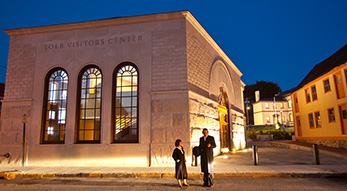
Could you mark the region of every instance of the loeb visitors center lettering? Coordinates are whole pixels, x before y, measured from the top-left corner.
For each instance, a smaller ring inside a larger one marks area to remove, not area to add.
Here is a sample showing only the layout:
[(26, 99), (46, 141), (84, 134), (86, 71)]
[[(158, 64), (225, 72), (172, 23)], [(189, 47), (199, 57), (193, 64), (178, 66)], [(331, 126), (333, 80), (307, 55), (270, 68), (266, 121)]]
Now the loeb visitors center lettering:
[(62, 43), (54, 43), (44, 44), (44, 50), (52, 50), (68, 48), (90, 47), (98, 46), (111, 45), (130, 43), (134, 43), (142, 41), (142, 36), (140, 35), (136, 36), (130, 36), (118, 37), (106, 38), (108, 39), (103, 38), (99, 39), (85, 40), (73, 41)]

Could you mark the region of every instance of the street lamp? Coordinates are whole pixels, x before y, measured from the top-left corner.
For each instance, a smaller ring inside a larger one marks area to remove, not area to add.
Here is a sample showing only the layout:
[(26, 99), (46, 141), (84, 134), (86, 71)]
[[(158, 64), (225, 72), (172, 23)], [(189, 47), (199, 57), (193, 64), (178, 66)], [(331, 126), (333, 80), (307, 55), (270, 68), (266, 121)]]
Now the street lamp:
[(249, 112), (250, 108), (251, 107), (247, 106), (247, 114), (246, 112), (247, 116), (247, 125), (249, 125)]
[[(273, 105), (275, 113), (275, 119), (274, 117), (275, 121), (274, 119), (275, 127), (277, 127), (278, 118), (276, 108), (276, 103), (275, 98), (274, 96), (274, 101)], [(276, 95), (275, 94), (275, 96), (276, 96)]]
[(280, 113), (281, 111), (281, 129), (283, 129), (283, 122), (284, 124), (282, 114), (283, 111), (281, 109)]
[(25, 154), (25, 125), (27, 121), (27, 115), (25, 114), (24, 113), (22, 117), (23, 127), (23, 136), (22, 151), (22, 171), (24, 170), (24, 166)]

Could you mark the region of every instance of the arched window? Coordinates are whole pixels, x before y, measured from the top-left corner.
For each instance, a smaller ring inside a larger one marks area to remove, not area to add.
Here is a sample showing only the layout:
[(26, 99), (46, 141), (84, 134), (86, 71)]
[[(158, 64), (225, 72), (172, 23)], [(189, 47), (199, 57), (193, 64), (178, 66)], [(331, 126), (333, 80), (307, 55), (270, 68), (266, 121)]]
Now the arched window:
[(78, 105), (77, 114), (78, 118), (77, 127), (77, 143), (100, 143), (101, 119), (101, 105), (102, 97), (101, 99), (102, 91), (102, 74), (100, 69), (96, 66), (88, 66), (82, 70), (79, 76), (78, 101)]
[(113, 125), (113, 142), (118, 143), (139, 143), (138, 136), (138, 81), (139, 77), (138, 75), (138, 71), (135, 65), (127, 62), (120, 65), (115, 69), (114, 76), (114, 82), (113, 109), (114, 107), (113, 116)]
[(66, 116), (67, 97), (68, 81), (68, 76), (65, 70), (58, 68), (52, 70), (47, 74), (45, 82), (44, 107), (43, 109), (44, 113), (43, 118), (42, 139), (41, 143), (54, 144), (63, 144), (65, 138)]

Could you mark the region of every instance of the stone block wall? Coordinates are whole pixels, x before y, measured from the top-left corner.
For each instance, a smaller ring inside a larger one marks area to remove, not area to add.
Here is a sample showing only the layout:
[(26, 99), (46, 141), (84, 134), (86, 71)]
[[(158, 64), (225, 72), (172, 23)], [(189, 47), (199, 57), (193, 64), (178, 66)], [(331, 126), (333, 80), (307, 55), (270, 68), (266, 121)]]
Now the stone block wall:
[(312, 144), (316, 144), (330, 147), (339, 148), (343, 148), (347, 149), (347, 140), (300, 140), (300, 141)]
[(156, 94), (152, 95), (152, 108), (151, 112), (152, 120), (151, 118), (152, 123), (151, 162), (151, 166), (173, 164), (172, 153), (175, 147), (174, 142), (175, 144), (176, 139), (181, 139), (186, 152), (186, 157), (188, 161), (188, 156), (192, 154), (189, 148), (190, 142), (190, 135), (188, 121), (188, 102), (187, 97), (185, 92), (180, 92), (173, 96), (173, 94)]
[(247, 146), (246, 143), (247, 138), (246, 135), (246, 128), (245, 123), (246, 125), (246, 119), (244, 116), (244, 114), (234, 110), (231, 110), (230, 114), (230, 125), (232, 132), (231, 131), (232, 143), (232, 149), (237, 149), (235, 150), (243, 149)]
[[(31, 130), (29, 126), (30, 122), (31, 102), (21, 102), (13, 104), (13, 103), (4, 102), (3, 107), (0, 132), (0, 154), (2, 155), (8, 153), (12, 156), (9, 158), (0, 157), (0, 165), (20, 165), (22, 160), (23, 130), (23, 124), (22, 120), (23, 114), (27, 114), (27, 119), (30, 119), (26, 123), (26, 132), (28, 132)], [(26, 134), (26, 142), (28, 144), (30, 138), (27, 133)], [(26, 150), (27, 152), (27, 144), (26, 144)]]
[[(6, 85), (5, 90), (4, 100), (2, 100), (1, 124), (0, 133), (0, 154), (10, 153), (11, 157), (9, 159), (2, 157), (0, 159), (0, 165), (20, 165), (22, 157), (23, 127), (22, 118), (25, 113), (28, 120), (26, 124), (26, 129), (28, 133), (30, 129), (31, 104), (34, 68), (36, 57), (36, 44), (33, 43), (17, 41), (17, 37), (11, 37), (10, 46), (7, 69)], [(26, 141), (31, 137), (26, 136)]]
[(186, 43), (185, 28), (173, 30), (153, 32), (152, 35), (152, 88), (153, 91), (163, 91), (182, 90), (186, 90), (188, 86), (187, 83), (187, 68), (186, 47)]
[(203, 45), (200, 41), (195, 35), (188, 31), (187, 32), (187, 47), (188, 69), (188, 82), (198, 87), (207, 92), (209, 91), (209, 81), (211, 69), (211, 67), (214, 61), (215, 56), (214, 56), (213, 52), (209, 51), (206, 46)]
[(213, 101), (204, 99), (200, 99), (192, 94), (195, 94), (190, 92), (189, 107), (189, 125), (190, 129), (191, 147), (192, 148), (195, 146), (199, 145), (199, 140), (202, 135), (202, 130), (206, 127), (209, 131), (209, 135), (214, 136), (217, 146), (215, 150), (214, 154), (218, 154), (219, 150), (220, 140), (220, 136), (219, 132), (220, 128), (218, 113), (218, 103), (213, 103)]
[(34, 75), (33, 75), (35, 66), (34, 68), (36, 57), (36, 44), (24, 44), (16, 43), (16, 37), (12, 37), (11, 40), (8, 60), (6, 80), (5, 94), (4, 99), (31, 99), (32, 95), (32, 87)]
[[(206, 39), (191, 26), (188, 23), (187, 28), (187, 56), (188, 82), (190, 86), (194, 86), (200, 89), (201, 93), (202, 92), (210, 93), (210, 77), (212, 66), (218, 59), (224, 63), (225, 63), (231, 76), (232, 84), (233, 87), (228, 87), (234, 91), (233, 95), (229, 95), (232, 109), (243, 110), (242, 99), (241, 84), (241, 80), (239, 75), (226, 63), (215, 49), (208, 43)], [(213, 96), (218, 96), (217, 94)]]

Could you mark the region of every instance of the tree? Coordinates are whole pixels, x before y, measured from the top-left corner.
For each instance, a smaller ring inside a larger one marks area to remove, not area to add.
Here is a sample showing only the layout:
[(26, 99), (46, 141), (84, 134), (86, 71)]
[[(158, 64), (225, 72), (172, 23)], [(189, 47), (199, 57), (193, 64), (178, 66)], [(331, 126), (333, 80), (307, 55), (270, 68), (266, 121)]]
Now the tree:
[(273, 98), (274, 96), (282, 91), (278, 84), (273, 82), (260, 81), (256, 81), (256, 83), (255, 84), (247, 85), (245, 86), (244, 95), (245, 98), (250, 98), (248, 99), (252, 102), (255, 102), (255, 91), (259, 90), (260, 92), (260, 99), (269, 98)]
[[(254, 124), (253, 112), (252, 105), (253, 104), (250, 103), (255, 102), (255, 91), (259, 90), (260, 92), (260, 99), (268, 98), (272, 98), (277, 94), (283, 91), (280, 88), (277, 83), (272, 82), (260, 81), (256, 81), (256, 83), (254, 84), (249, 85), (245, 86), (244, 95), (245, 100), (249, 100), (249, 102), (247, 104), (245, 101), (245, 112), (249, 112), (248, 113), (249, 120), (249, 124)], [(247, 107), (250, 107), (248, 110)], [(247, 113), (245, 114), (247, 117)]]

